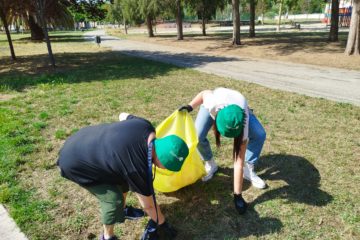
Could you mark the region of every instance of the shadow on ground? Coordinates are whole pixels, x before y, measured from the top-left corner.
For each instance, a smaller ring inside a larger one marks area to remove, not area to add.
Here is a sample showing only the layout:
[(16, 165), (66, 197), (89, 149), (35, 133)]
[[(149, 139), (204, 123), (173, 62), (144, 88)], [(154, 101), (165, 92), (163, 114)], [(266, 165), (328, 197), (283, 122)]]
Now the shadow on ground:
[[(286, 199), (288, 204), (295, 203), (302, 203), (313, 206), (323, 206), (332, 201), (332, 196), (320, 189), (320, 175), (318, 171), (307, 159), (298, 156), (278, 154), (280, 155), (270, 155), (264, 156), (261, 160), (262, 164), (259, 170), (265, 170), (265, 172), (260, 176), (270, 182), (274, 180), (282, 180), (288, 185), (273, 189), (268, 188), (250, 204), (249, 210), (243, 215), (238, 215), (234, 208), (232, 194), (232, 181), (233, 170), (229, 168), (222, 168), (210, 182), (205, 183), (199, 182), (173, 193), (166, 194), (167, 196), (179, 199), (176, 203), (161, 206), (163, 210), (174, 225), (178, 227), (179, 231), (179, 239), (236, 239), (251, 236), (260, 237), (278, 232), (283, 228), (283, 224), (280, 219), (273, 217), (261, 217), (254, 207), (256, 205), (279, 198)], [(244, 185), (244, 191), (250, 187), (249, 183), (245, 180)]]
[[(49, 60), (47, 54), (28, 56), (20, 56), (15, 63), (7, 59), (0, 59), (5, 62), (0, 70), (0, 83), (3, 89), (7, 89), (21, 91), (28, 86), (33, 86), (46, 83), (57, 84), (86, 82), (108, 80), (120, 80), (136, 78), (145, 79), (149, 79), (166, 74), (169, 72), (179, 68), (170, 64), (172, 63), (184, 67), (196, 67), (207, 63), (214, 62), (233, 61), (233, 58), (223, 57), (209, 56), (198, 54), (173, 54), (161, 52), (133, 51), (124, 51), (120, 52), (102, 51), (104, 52), (60, 53), (55, 54), (57, 67), (55, 70), (48, 65)], [(159, 60), (168, 62), (167, 64), (155, 62)], [(136, 57), (124, 56), (123, 53)], [(150, 61), (142, 58), (147, 58), (155, 61)]]
[[(328, 53), (331, 46), (332, 53), (343, 53), (346, 45), (347, 32), (339, 32), (339, 42), (331, 43), (328, 40), (328, 32), (290, 32), (278, 33), (274, 32), (266, 33), (260, 33), (258, 32), (255, 38), (249, 38), (247, 33), (241, 35), (242, 46), (238, 47), (255, 46), (260, 46), (267, 47), (278, 54), (284, 56), (293, 54), (297, 52)], [(192, 41), (203, 41), (208, 40), (215, 41), (219, 41), (216, 46), (207, 47), (206, 50), (210, 51), (213, 50), (225, 50), (235, 48), (231, 44), (232, 35), (225, 33), (218, 33), (198, 39), (193, 37)], [(334, 48), (333, 44), (338, 46)]]

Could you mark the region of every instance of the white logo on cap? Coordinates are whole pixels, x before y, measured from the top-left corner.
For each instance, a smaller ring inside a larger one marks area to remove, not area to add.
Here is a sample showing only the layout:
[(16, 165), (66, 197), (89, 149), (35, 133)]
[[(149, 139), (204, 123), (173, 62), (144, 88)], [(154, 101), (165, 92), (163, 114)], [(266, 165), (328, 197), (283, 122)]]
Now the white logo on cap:
[(183, 157), (179, 157), (172, 151), (170, 151), (170, 154), (175, 157), (178, 161), (182, 161), (185, 159)]
[(231, 129), (239, 129), (240, 126), (233, 127), (226, 125), (226, 128)]

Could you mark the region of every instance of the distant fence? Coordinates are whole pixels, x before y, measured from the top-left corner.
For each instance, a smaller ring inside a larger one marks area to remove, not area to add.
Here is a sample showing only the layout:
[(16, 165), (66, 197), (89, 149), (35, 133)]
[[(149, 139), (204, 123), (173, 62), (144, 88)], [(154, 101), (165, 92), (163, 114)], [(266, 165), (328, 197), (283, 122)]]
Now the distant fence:
[[(325, 18), (325, 14), (321, 13), (316, 13), (318, 14), (302, 14), (290, 15), (286, 15), (286, 14), (281, 16), (281, 19), (298, 20), (300, 19), (305, 20), (323, 20), (321, 19)], [(268, 20), (273, 19), (278, 20), (279, 16), (275, 16), (274, 18), (265, 18), (265, 20)], [(261, 20), (261, 17), (259, 17), (258, 20)]]

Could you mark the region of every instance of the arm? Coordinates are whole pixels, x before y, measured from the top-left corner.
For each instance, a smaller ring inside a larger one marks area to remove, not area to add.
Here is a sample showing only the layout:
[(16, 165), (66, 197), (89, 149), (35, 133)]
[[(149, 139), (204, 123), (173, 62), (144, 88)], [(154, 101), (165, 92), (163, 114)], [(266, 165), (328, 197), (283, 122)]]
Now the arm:
[(241, 192), (242, 194), (243, 176), (243, 169), (245, 157), (245, 153), (247, 145), (247, 141), (243, 141), (240, 146), (240, 151), (238, 155), (236, 157), (234, 164), (234, 201), (235, 207), (239, 214), (243, 214), (245, 213), (247, 208), (247, 204), (243, 198)]
[[(141, 205), (146, 213), (150, 216), (151, 219), (155, 222), (157, 221), (156, 210), (152, 195), (148, 196), (146, 196), (136, 193), (137, 196)], [(158, 219), (158, 224), (160, 225), (165, 222), (165, 218), (160, 209), (159, 205), (157, 205)]]
[(242, 193), (243, 177), (243, 170), (245, 158), (245, 154), (247, 146), (247, 141), (241, 143), (240, 149), (240, 153), (236, 157), (236, 159), (234, 163), (234, 193), (236, 194), (240, 194)]
[(204, 95), (211, 93), (211, 90), (204, 90), (200, 92), (193, 98), (193, 100), (188, 104), (193, 108), (195, 108), (199, 106), (203, 103), (204, 97)]

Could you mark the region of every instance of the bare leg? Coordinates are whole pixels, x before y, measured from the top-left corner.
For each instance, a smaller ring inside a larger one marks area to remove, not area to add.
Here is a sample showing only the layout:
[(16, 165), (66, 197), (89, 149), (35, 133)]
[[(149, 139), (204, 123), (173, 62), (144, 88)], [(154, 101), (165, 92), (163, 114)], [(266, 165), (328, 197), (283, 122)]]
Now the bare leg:
[(114, 236), (114, 225), (103, 225), (104, 231), (104, 238), (107, 239), (112, 238), (110, 237)]
[(126, 204), (126, 202), (127, 192), (124, 192), (123, 195), (123, 208), (125, 208)]

